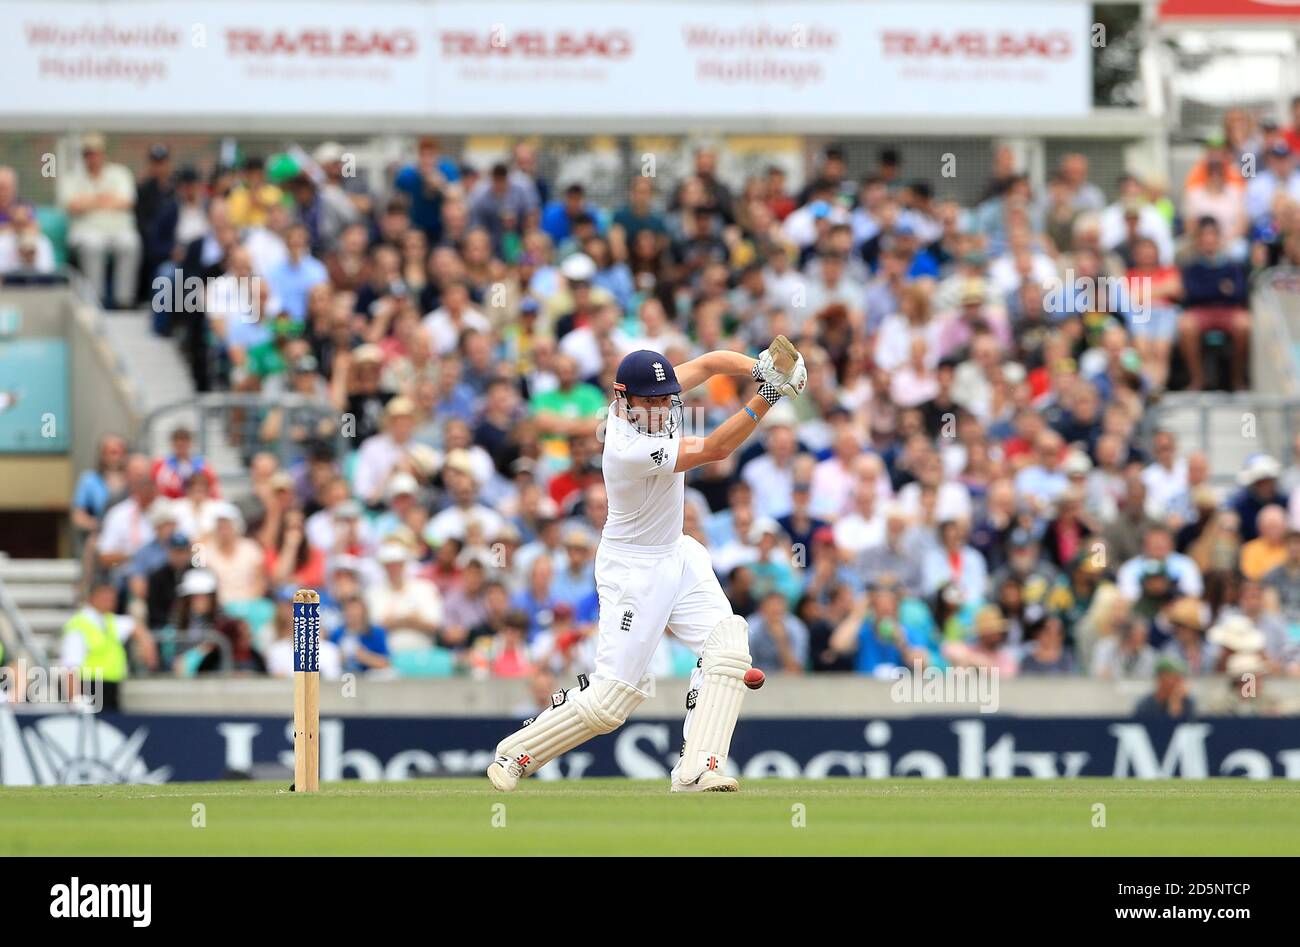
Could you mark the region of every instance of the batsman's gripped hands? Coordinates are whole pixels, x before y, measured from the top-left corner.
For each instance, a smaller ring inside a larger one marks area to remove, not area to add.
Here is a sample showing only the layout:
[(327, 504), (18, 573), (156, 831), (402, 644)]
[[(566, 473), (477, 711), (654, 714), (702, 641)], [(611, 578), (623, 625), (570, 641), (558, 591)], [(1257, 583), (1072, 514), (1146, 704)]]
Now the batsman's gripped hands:
[(786, 397), (795, 398), (801, 394), (807, 384), (807, 372), (803, 357), (784, 335), (779, 335), (773, 341), (767, 350), (759, 356), (754, 373), (756, 380), (765, 382), (776, 388)]

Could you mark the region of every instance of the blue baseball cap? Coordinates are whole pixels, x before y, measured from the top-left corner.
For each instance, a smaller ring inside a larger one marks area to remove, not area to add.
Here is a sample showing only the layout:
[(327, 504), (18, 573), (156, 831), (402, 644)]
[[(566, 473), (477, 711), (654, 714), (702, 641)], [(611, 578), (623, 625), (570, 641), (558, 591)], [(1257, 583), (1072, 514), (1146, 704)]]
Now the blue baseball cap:
[(680, 393), (682, 389), (671, 363), (661, 354), (648, 350), (638, 350), (625, 356), (618, 369), (614, 386), (615, 390), (628, 395), (651, 397)]

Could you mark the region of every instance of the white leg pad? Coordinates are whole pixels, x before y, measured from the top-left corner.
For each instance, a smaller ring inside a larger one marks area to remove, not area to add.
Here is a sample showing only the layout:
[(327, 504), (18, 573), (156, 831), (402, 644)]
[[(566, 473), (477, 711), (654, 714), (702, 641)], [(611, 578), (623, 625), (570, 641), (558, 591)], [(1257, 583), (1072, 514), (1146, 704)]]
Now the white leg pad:
[[(648, 695), (642, 688), (617, 680), (597, 680), (585, 688), (572, 688), (567, 691), (557, 691), (552, 698), (552, 705), (523, 727), (500, 742), (495, 750), (498, 759), (516, 779), (534, 772), (552, 760), (585, 742), (592, 737), (616, 730)], [(648, 686), (648, 677), (642, 684)]]
[(701, 653), (701, 681), (686, 731), (682, 758), (679, 764), (679, 781), (690, 783), (707, 770), (722, 772), (726, 762), (733, 734), (745, 692), (744, 675), (752, 666), (748, 645), (748, 623), (741, 616), (732, 616), (718, 623), (707, 639)]

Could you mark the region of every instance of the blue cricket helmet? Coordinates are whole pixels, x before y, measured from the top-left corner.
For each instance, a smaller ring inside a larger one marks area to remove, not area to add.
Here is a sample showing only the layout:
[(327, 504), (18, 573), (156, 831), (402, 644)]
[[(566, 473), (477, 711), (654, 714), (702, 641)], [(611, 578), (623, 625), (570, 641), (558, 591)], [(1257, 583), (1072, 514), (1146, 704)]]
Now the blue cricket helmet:
[(615, 390), (625, 395), (630, 395), (650, 397), (679, 394), (682, 390), (672, 365), (662, 354), (648, 350), (638, 350), (625, 356), (618, 369), (614, 386)]

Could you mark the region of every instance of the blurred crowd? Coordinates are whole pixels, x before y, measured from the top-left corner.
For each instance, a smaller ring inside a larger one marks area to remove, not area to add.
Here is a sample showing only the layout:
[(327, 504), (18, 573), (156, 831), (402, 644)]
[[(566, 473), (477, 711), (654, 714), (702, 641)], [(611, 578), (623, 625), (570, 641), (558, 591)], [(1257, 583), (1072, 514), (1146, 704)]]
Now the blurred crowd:
[[(125, 306), (142, 290), (134, 277), (205, 280), (195, 305), (154, 304), (156, 332), (178, 336), (201, 389), (264, 394), (268, 407), (243, 411), (227, 434), (248, 468), (239, 485), (222, 484), (182, 427), (163, 456), (143, 457), (112, 437), (76, 488), (76, 521), (94, 550), (103, 596), (145, 642), (146, 664), (184, 674), (223, 670), (286, 674), (291, 591), (319, 589), (326, 618), (325, 673), (526, 675), (590, 670), (596, 610), (593, 555), (606, 514), (600, 443), (613, 372), (627, 350), (654, 348), (676, 363), (719, 347), (754, 353), (783, 332), (805, 353), (811, 380), (801, 400), (780, 403), (741, 453), (689, 475), (684, 529), (705, 544), (736, 612), (750, 619), (754, 664), (769, 671), (890, 673), (899, 666), (995, 666), (1004, 674), (1153, 679), (1188, 674), (1300, 674), (1300, 465), (1255, 455), (1231, 491), (1214, 488), (1208, 460), (1166, 432), (1140, 436), (1145, 411), (1167, 389), (1247, 386), (1250, 276), (1263, 268), (1300, 262), (1300, 101), (1286, 125), (1234, 111), (1177, 190), (1127, 173), (1102, 192), (1083, 154), (1066, 154), (1038, 194), (1008, 149), (994, 151), (982, 199), (965, 206), (935, 196), (943, 181), (885, 147), (865, 175), (851, 178), (842, 149), (828, 146), (797, 189), (778, 167), (740, 181), (722, 180), (717, 151), (701, 146), (681, 179), (634, 176), (622, 201), (598, 205), (578, 181), (546, 179), (528, 143), (480, 169), (456, 161), (428, 137), (381, 183), (353, 177), (343, 145), (244, 159), (238, 168), (173, 168), (166, 144), (153, 147), (142, 177), (103, 160), (103, 137), (85, 137), (86, 172), (59, 185), (82, 269)], [(686, 395), (688, 424), (707, 431), (737, 409), (747, 392), (720, 378)], [(0, 272), (29, 242), (14, 176), (0, 168)], [(684, 674), (695, 659), (668, 636), (652, 671)]]

